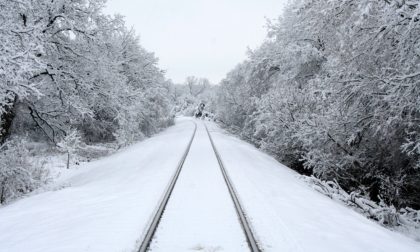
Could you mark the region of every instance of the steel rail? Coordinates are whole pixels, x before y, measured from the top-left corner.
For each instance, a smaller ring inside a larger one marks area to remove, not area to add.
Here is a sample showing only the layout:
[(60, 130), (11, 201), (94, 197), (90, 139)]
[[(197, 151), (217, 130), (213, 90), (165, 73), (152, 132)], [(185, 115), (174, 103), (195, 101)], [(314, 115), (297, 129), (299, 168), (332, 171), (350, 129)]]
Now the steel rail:
[(251, 228), (245, 214), (244, 209), (241, 204), (231, 181), (225, 168), (224, 164), (218, 151), (215, 145), (212, 137), (206, 125), (205, 126), (208, 135), (213, 149), (217, 159), (226, 184), (235, 207), (236, 212), (239, 218), (241, 226), (243, 230), (247, 240), (248, 245), (251, 251), (252, 252), (261, 252), (261, 249), (259, 247)]
[(155, 233), (160, 221), (174, 188), (181, 171), (190, 149), (196, 133), (197, 129), (197, 125), (194, 121), (195, 126), (194, 131), (189, 142), (186, 150), (183, 155), (171, 180), (167, 188), (161, 201), (160, 202), (152, 220), (149, 226), (146, 234), (144, 237), (140, 247), (137, 251), (140, 252), (146, 252), (149, 248), (152, 241)]

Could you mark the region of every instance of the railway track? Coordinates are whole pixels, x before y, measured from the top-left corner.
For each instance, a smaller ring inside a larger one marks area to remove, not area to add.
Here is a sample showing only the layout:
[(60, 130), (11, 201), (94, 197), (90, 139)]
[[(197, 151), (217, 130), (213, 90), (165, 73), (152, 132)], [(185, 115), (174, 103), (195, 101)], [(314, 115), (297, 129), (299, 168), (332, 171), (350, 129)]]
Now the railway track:
[(220, 155), (215, 145), (212, 137), (206, 125), (205, 127), (215, 154), (218, 161), (219, 166), (222, 173), (227, 186), (231, 197), (235, 207), (236, 212), (239, 218), (240, 223), (245, 236), (246, 236), (247, 242), (251, 252), (260, 252), (261, 250), (259, 247), (254, 235), (250, 226), (243, 208), (240, 202), (236, 192), (226, 170)]
[[(206, 131), (211, 143), (214, 152), (216, 157), (225, 182), (232, 200), (242, 229), (246, 238), (247, 243), (249, 248), (251, 252), (261, 252), (257, 242), (248, 222), (246, 215), (226, 170), (224, 166), (223, 162), (217, 149), (215, 145), (212, 137), (206, 125), (205, 126)], [(188, 154), (197, 131), (197, 124), (195, 124), (195, 128), (185, 152), (181, 159), (168, 187), (166, 190), (164, 195), (158, 206), (156, 211), (144, 237), (138, 252), (144, 252), (148, 251), (153, 238), (171, 195)]]
[(175, 172), (168, 186), (162, 199), (159, 204), (151, 222), (144, 237), (138, 252), (144, 252), (148, 251), (148, 249), (155, 233), (158, 226), (167, 204), (172, 193), (181, 171), (184, 163), (187, 157), (193, 141), (197, 130), (197, 125), (194, 121), (195, 127), (193, 133), (186, 149), (179, 163)]

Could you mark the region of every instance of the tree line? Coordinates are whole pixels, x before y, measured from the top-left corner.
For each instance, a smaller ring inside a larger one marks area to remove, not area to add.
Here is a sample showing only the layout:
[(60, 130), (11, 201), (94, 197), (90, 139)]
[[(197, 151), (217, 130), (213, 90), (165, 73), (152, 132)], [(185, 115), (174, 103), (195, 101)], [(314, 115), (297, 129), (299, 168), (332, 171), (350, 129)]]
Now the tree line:
[(248, 58), (233, 69), (221, 83), (217, 97), (217, 115), (221, 124), (301, 173), (338, 182), (346, 191), (359, 193), (375, 201), (394, 205), (399, 208), (408, 206), (420, 209), (420, 9), (418, 1), (383, 0), (377, 1), (347, 0), (339, 1), (296, 0), (288, 5), (279, 20), (270, 22), (268, 36), (263, 44), (257, 49), (249, 52)]
[(32, 190), (37, 186), (42, 178), (42, 171), (30, 165), (26, 157), (28, 142), (34, 141), (47, 143), (54, 147), (63, 148), (70, 154), (70, 147), (76, 148), (75, 143), (93, 144), (104, 143), (111, 143), (122, 146), (155, 133), (173, 122), (168, 92), (168, 84), (163, 71), (157, 67), (157, 57), (140, 46), (137, 36), (132, 30), (127, 29), (122, 17), (103, 14), (105, 0), (0, 0), (0, 174), (0, 198), (1, 202)]

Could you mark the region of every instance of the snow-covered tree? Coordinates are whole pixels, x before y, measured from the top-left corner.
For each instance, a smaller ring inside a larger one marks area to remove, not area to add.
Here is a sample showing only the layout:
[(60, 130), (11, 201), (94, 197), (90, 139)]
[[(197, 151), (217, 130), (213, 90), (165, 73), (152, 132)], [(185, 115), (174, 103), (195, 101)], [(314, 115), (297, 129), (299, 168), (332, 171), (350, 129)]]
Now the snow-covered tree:
[(40, 0), (18, 1), (0, 0), (0, 146), (15, 136), (28, 135), (28, 141), (42, 141), (63, 149), (70, 154), (74, 148), (66, 144), (75, 138), (74, 131), (80, 132), (80, 140), (86, 144), (111, 143), (125, 145), (158, 132), (173, 122), (164, 73), (157, 65), (157, 58), (151, 53), (142, 48), (134, 32), (127, 29), (121, 16), (109, 16), (102, 13), (106, 0)]
[(79, 148), (81, 148), (81, 142), (82, 144), (80, 133), (75, 130), (74, 130), (68, 134), (58, 143), (57, 144), (57, 148), (58, 146), (59, 150), (67, 154), (67, 169), (71, 168), (70, 167), (70, 160), (72, 155), (76, 153)]
[(418, 148), (420, 111), (420, 52), (420, 9), (418, 1), (333, 1), (300, 0), (291, 2), (278, 22), (269, 22), (269, 37), (260, 48), (250, 53), (248, 59), (230, 72), (222, 82), (218, 96), (218, 119), (227, 127), (301, 172), (315, 174), (324, 179), (335, 179), (348, 191), (359, 190), (378, 201), (380, 197), (394, 205), (420, 207), (418, 198), (420, 177)]
[[(3, 141), (13, 130), (11, 126), (14, 120), (15, 132), (35, 128), (51, 142), (56, 143), (70, 132), (72, 127), (77, 127), (89, 142), (115, 140), (115, 134), (118, 128), (124, 128), (123, 122), (143, 124), (139, 129), (138, 134), (150, 135), (166, 125), (170, 110), (164, 93), (160, 96), (165, 81), (162, 71), (156, 67), (157, 62), (156, 58), (139, 46), (135, 34), (125, 28), (123, 20), (119, 17), (110, 17), (102, 14), (104, 0), (50, 1), (1, 1), (1, 18), (6, 21), (1, 27), (5, 56), (1, 58), (2, 73), (6, 81), (2, 83), (0, 102), (2, 121)], [(135, 122), (128, 120), (130, 106), (142, 107)], [(149, 112), (157, 108), (155, 113)]]

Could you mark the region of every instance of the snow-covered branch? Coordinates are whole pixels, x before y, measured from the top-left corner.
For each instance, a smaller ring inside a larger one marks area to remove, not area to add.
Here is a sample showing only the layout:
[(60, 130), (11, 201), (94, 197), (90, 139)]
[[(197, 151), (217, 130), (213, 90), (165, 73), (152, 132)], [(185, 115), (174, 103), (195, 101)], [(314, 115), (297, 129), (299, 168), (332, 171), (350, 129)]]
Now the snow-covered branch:
[(349, 194), (340, 187), (337, 182), (329, 181), (323, 181), (315, 177), (301, 176), (301, 179), (314, 189), (330, 198), (341, 202), (353, 208), (367, 217), (376, 221), (381, 224), (390, 228), (398, 228), (398, 230), (405, 231), (409, 230), (415, 236), (420, 237), (420, 210), (415, 210), (408, 207), (397, 210), (394, 206), (388, 206), (382, 200), (379, 204), (370, 200), (355, 192)]

